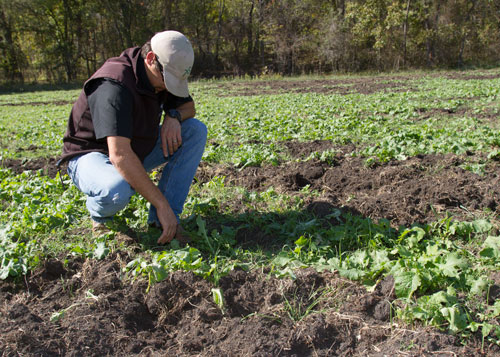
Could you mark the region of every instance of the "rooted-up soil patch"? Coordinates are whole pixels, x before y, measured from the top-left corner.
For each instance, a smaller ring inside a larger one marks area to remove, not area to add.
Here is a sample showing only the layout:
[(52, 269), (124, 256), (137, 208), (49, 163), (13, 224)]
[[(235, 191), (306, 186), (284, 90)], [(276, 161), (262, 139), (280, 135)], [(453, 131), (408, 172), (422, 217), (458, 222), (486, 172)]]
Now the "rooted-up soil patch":
[(241, 186), (251, 190), (264, 190), (272, 186), (279, 192), (291, 194), (300, 194), (300, 190), (306, 187), (320, 191), (322, 196), (320, 200), (337, 207), (344, 207), (376, 220), (387, 219), (394, 225), (410, 225), (414, 223), (430, 223), (450, 213), (457, 218), (470, 218), (470, 212), (481, 212), (487, 209), (500, 212), (500, 166), (498, 162), (490, 163), (483, 176), (468, 171), (459, 166), (465, 163), (467, 159), (454, 155), (423, 155), (400, 161), (393, 161), (367, 166), (364, 158), (344, 155), (340, 149), (332, 165), (316, 160), (284, 163), (280, 166), (247, 167), (241, 170), (233, 167), (204, 165), (198, 170), (198, 179), (203, 182), (208, 180), (215, 175), (225, 176), (225, 184)]
[[(4, 159), (0, 162), (0, 166), (11, 169), (15, 174), (20, 174), (25, 171), (36, 171), (41, 170), (46, 175), (54, 179), (58, 171), (56, 164), (58, 159), (54, 158), (38, 158), (36, 159), (26, 160), (8, 159)], [(62, 174), (66, 173), (66, 170), (60, 169)]]
[(475, 118), (480, 122), (482, 122), (492, 126), (498, 125), (499, 120), (499, 116), (496, 109), (491, 108), (483, 109), (480, 113), (468, 107), (462, 107), (457, 109), (433, 108), (432, 109), (420, 108), (416, 110), (418, 117), (411, 119), (415, 121), (424, 120), (431, 118), (446, 116), (469, 117)]
[(336, 151), (340, 154), (351, 153), (354, 149), (354, 145), (350, 146), (345, 146), (340, 148), (334, 144), (329, 140), (316, 140), (307, 142), (289, 141), (285, 141), (280, 143), (285, 146), (288, 152), (293, 158), (297, 158), (304, 159), (308, 157), (314, 153), (320, 153), (325, 151), (332, 150)]
[(470, 80), (487, 80), (500, 78), (500, 74), (488, 74), (484, 73), (472, 74), (465, 72), (454, 71), (452, 72), (439, 72), (429, 75), (416, 74), (412, 75), (403, 75), (372, 77), (350, 77), (326, 79), (284, 80), (260, 81), (230, 81), (221, 83), (216, 86), (221, 92), (220, 95), (225, 96), (236, 96), (269, 95), (285, 93), (309, 93), (332, 94), (346, 95), (359, 93), (365, 95), (387, 90), (391, 92), (411, 92), (415, 90), (412, 83), (408, 82), (430, 77), (443, 77), (447, 79)]
[[(412, 329), (392, 324), (390, 306), (394, 302), (393, 281), (390, 277), (381, 282), (371, 294), (362, 287), (331, 272), (319, 273), (310, 269), (297, 271), (297, 280), (275, 278), (264, 272), (235, 270), (219, 280), (224, 299), (224, 306), (222, 310), (214, 303), (212, 296), (213, 285), (189, 272), (176, 271), (146, 292), (147, 284), (143, 281), (130, 282), (123, 278), (124, 257), (114, 254), (102, 261), (88, 260), (75, 260), (66, 265), (57, 260), (49, 260), (21, 286), (7, 281), (0, 281), (0, 355), (5, 356), (42, 356), (57, 355), (74, 356), (133, 355), (144, 356), (169, 355), (186, 356), (364, 356), (403, 355), (408, 356), (441, 355), (478, 356), (480, 341), (472, 339), (467, 346), (462, 346), (457, 337), (429, 328)], [(486, 344), (484, 352), (493, 354), (500, 352), (499, 348)], [(307, 315), (303, 311), (318, 298), (314, 311)], [(311, 299), (312, 292), (318, 293)]]
[[(311, 80), (281, 80), (250, 82), (228, 82), (217, 85), (218, 89), (222, 90), (223, 96), (239, 96), (268, 95), (284, 93), (310, 93), (333, 94), (345, 95), (357, 93), (364, 94), (370, 94), (381, 91), (387, 90), (393, 92), (411, 91), (414, 89), (401, 81), (405, 77), (400, 77), (391, 78), (387, 77), (375, 78), (362, 78)], [(396, 80), (391, 82), (392, 78)]]
[(61, 106), (63, 105), (72, 104), (75, 102), (72, 100), (54, 100), (52, 101), (42, 101), (22, 102), (4, 102), (0, 105), (11, 106), (36, 106), (55, 105)]
[[(500, 74), (496, 73), (497, 74), (480, 74), (482, 73), (476, 74), (471, 74), (468, 72), (463, 72), (458, 71), (454, 72), (449, 72), (444, 74), (445, 77), (450, 79), (467, 80), (481, 80), (496, 79), (500, 78)], [(442, 76), (438, 74), (437, 74), (436, 76)]]

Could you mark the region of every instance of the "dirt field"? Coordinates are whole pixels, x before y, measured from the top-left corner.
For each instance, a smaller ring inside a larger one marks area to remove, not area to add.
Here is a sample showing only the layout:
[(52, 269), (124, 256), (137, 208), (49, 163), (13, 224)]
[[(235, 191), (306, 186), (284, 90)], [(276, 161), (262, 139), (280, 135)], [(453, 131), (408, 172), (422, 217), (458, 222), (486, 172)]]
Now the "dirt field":
[[(220, 280), (225, 303), (224, 312), (213, 302), (211, 284), (189, 272), (175, 272), (164, 281), (153, 286), (147, 294), (147, 283), (123, 279), (122, 269), (129, 260), (125, 253), (114, 253), (102, 261), (75, 259), (65, 265), (58, 259), (47, 260), (41, 269), (27, 276), (22, 285), (0, 280), (0, 355), (5, 356), (132, 356), (388, 356), (500, 356), (500, 348), (486, 343), (482, 350), (480, 337), (470, 339), (468, 345), (463, 345), (459, 337), (428, 327), (399, 325), (394, 323), (391, 307), (395, 300), (392, 278), (380, 282), (374, 292), (368, 292), (360, 285), (329, 272), (319, 273), (309, 269), (298, 271), (296, 280), (275, 278), (266, 271), (234, 271)], [(466, 161), (480, 161), (480, 156), (429, 155), (367, 166), (364, 159), (347, 155), (354, 147), (332, 147), (329, 141), (316, 141), (307, 143), (292, 142), (284, 143), (292, 157), (304, 158), (313, 152), (334, 149), (339, 153), (331, 164), (313, 160), (284, 163), (280, 166), (248, 167), (242, 170), (220, 165), (201, 164), (196, 180), (207, 183), (214, 175), (226, 177), (226, 185), (236, 185), (259, 191), (272, 185), (277, 191), (293, 195), (306, 186), (322, 192), (321, 197), (308, 200), (306, 207), (320, 217), (325, 216), (336, 206), (375, 220), (385, 218), (394, 226), (435, 221), (450, 213), (459, 219), (472, 219), (473, 215), (481, 215), (485, 208), (498, 212), (500, 208), (500, 163), (494, 162), (485, 168), (485, 174), (481, 176), (459, 167)], [(54, 158), (23, 163), (13, 160), (4, 160), (3, 164), (19, 173), (24, 169), (43, 169), (46, 174), (55, 176)], [(367, 83), (353, 83), (353, 87), (367, 92), (387, 88), (382, 84), (371, 88)], [(493, 278), (497, 283), (491, 291), (500, 299), (500, 274)], [(234, 212), (246, 210), (235, 202), (225, 202)], [(315, 311), (302, 319), (298, 318), (313, 302)], [(53, 313), (66, 310), (57, 321), (50, 321)], [(259, 241), (273, 239), (257, 234)], [(320, 296), (311, 296), (313, 291), (325, 292)]]
[[(295, 281), (272, 278), (264, 272), (247, 272), (236, 270), (222, 279), (220, 284), (224, 294), (226, 309), (222, 313), (213, 301), (210, 284), (188, 272), (175, 272), (168, 279), (155, 285), (147, 295), (145, 283), (130, 283), (121, 279), (124, 256), (114, 255), (103, 261), (72, 261), (66, 269), (59, 260), (47, 261), (44, 268), (32, 275), (23, 286), (13, 286), (6, 282), (0, 282), (1, 313), (4, 317), (0, 323), (0, 350), (3, 356), (102, 356), (106, 355), (179, 356), (379, 356), (390, 355), (413, 356), (482, 356), (480, 345), (462, 346), (458, 338), (429, 328), (412, 328), (391, 324), (391, 303), (394, 299), (393, 282), (389, 279), (382, 282), (373, 293), (367, 293), (365, 289), (332, 273), (320, 274), (311, 270), (300, 271)], [(311, 291), (328, 287), (315, 308), (316, 312), (295, 323), (284, 309), (285, 302), (303, 307), (312, 302), (309, 298)], [(67, 308), (64, 315), (56, 322), (50, 322), (51, 314)], [(498, 348), (486, 347), (485, 356), (500, 352)]]
[[(214, 176), (226, 176), (225, 184), (242, 186), (252, 190), (263, 190), (272, 186), (279, 192), (293, 194), (308, 185), (313, 189), (322, 192), (322, 197), (310, 202), (321, 216), (321, 210), (333, 207), (345, 207), (353, 212), (377, 220), (386, 217), (394, 226), (418, 223), (427, 223), (444, 217), (446, 212), (453, 214), (457, 219), (472, 218), (471, 213), (480, 212), (487, 208), (495, 211), (500, 203), (500, 165), (496, 164), (488, 166), (484, 175), (480, 176), (460, 167), (464, 163), (464, 159), (453, 155), (425, 155), (404, 160), (366, 166), (364, 158), (345, 155), (349, 148), (335, 148), (340, 151), (333, 164), (311, 160), (304, 162), (291, 162), (278, 167), (248, 167), (241, 170), (236, 168), (202, 165), (198, 172), (198, 177), (201, 181), (208, 180)], [(330, 148), (328, 142), (313, 142), (311, 143), (288, 143), (289, 150), (305, 157), (311, 152)], [(236, 202), (231, 202), (233, 209)]]

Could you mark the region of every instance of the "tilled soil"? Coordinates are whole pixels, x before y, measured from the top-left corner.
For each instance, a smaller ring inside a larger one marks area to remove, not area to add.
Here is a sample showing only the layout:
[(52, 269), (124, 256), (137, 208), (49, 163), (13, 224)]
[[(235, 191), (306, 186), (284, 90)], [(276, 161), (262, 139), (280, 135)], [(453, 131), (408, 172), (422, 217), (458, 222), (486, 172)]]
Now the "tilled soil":
[[(484, 174), (480, 175), (465, 169), (467, 163), (486, 161), (478, 155), (458, 156), (453, 154), (437, 155), (421, 155), (404, 160), (367, 165), (366, 158), (350, 155), (355, 148), (349, 146), (335, 147), (328, 141), (315, 141), (313, 142), (292, 142), (284, 143), (291, 156), (299, 160), (283, 163), (279, 166), (246, 167), (242, 169), (226, 165), (201, 164), (195, 178), (200, 182), (209, 182), (214, 176), (225, 177), (225, 185), (235, 185), (262, 192), (272, 186), (278, 192), (290, 194), (299, 194), (306, 186), (321, 193), (320, 198), (313, 199), (306, 196), (306, 202), (317, 207), (344, 208), (353, 212), (376, 220), (387, 219), (395, 226), (432, 222), (450, 215), (463, 220), (493, 212), (500, 213), (500, 162), (491, 161), (484, 169)], [(57, 174), (56, 158), (31, 160), (24, 163), (19, 160), (7, 159), (3, 161), (2, 166), (11, 168), (16, 174), (28, 170), (40, 170), (53, 178)], [(333, 161), (328, 163), (317, 160), (302, 161), (313, 152), (319, 152), (335, 149), (337, 154)], [(236, 212), (247, 209), (240, 201), (220, 203), (231, 207), (231, 211)], [(64, 166), (60, 172), (66, 172)]]
[[(224, 300), (222, 311), (214, 302), (212, 294), (213, 285), (189, 272), (175, 271), (165, 281), (155, 284), (147, 294), (147, 284), (143, 281), (130, 282), (123, 279), (122, 272), (125, 258), (115, 253), (102, 260), (72, 260), (66, 266), (56, 259), (48, 260), (42, 268), (28, 277), (22, 286), (6, 281), (0, 282), (0, 352), (2, 356), (101, 356), (105, 355), (126, 356), (324, 356), (382, 356), (386, 355), (417, 356), (477, 356), (482, 354), (479, 343), (462, 346), (458, 337), (428, 328), (411, 328), (391, 323), (391, 305), (394, 301), (393, 280), (388, 278), (380, 283), (372, 294), (364, 288), (333, 273), (320, 273), (309, 269), (297, 271), (297, 279), (278, 279), (265, 272), (235, 270), (219, 281)], [(497, 348), (487, 345), (483, 351), (487, 354), (500, 352)], [(310, 314), (305, 313), (309, 306), (314, 306)]]
[[(500, 213), (500, 164), (496, 162), (491, 163), (486, 167), (483, 176), (464, 169), (467, 160), (474, 160), (474, 156), (460, 157), (452, 154), (442, 155), (423, 155), (400, 161), (393, 161), (366, 166), (366, 158), (349, 156), (347, 148), (338, 148), (339, 153), (331, 164), (315, 160), (288, 162), (279, 166), (248, 167), (241, 169), (226, 166), (203, 164), (199, 169), (197, 177), (202, 182), (208, 181), (214, 176), (225, 177), (226, 185), (237, 185), (252, 190), (262, 191), (272, 186), (279, 192), (291, 194), (300, 194), (300, 190), (307, 186), (321, 193), (321, 198), (309, 199), (309, 203), (316, 207), (344, 208), (356, 213), (376, 220), (388, 218), (394, 226), (433, 222), (450, 214), (457, 219), (470, 219), (492, 212)], [(289, 143), (290, 151), (298, 157), (307, 157), (310, 149), (328, 148), (328, 144), (324, 142), (314, 143)], [(238, 209), (238, 202), (231, 202), (233, 209)]]
[[(8, 168), (12, 170), (16, 174), (20, 174), (25, 171), (36, 171), (40, 170), (46, 175), (50, 177), (55, 177), (58, 171), (56, 164), (58, 160), (55, 158), (37, 158), (39, 159), (26, 160), (26, 161), (15, 159), (4, 159), (0, 162), (0, 166)], [(61, 175), (66, 173), (61, 167)], [(36, 150), (36, 147), (32, 147), (28, 150)]]
[[(247, 82), (243, 81), (225, 82), (213, 85), (221, 91), (220, 95), (233, 96), (270, 95), (284, 93), (313, 93), (345, 95), (357, 93), (362, 94), (370, 94), (383, 91), (398, 92), (410, 92), (414, 90), (411, 80), (417, 80), (422, 77), (417, 74), (413, 75), (382, 76), (360, 77), (349, 77), (334, 79), (326, 79), (269, 81)], [(500, 78), (500, 74), (472, 74), (457, 72), (446, 72), (429, 75), (431, 77), (439, 77), (456, 80), (483, 80)]]

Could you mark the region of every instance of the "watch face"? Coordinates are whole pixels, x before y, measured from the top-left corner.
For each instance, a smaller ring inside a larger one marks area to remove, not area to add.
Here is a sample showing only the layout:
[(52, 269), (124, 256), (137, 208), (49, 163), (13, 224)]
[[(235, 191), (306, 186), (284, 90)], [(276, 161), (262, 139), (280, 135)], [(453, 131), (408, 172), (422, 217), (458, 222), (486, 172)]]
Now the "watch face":
[(173, 118), (175, 118), (180, 122), (182, 120), (181, 115), (179, 111), (174, 109), (170, 109), (172, 110), (169, 110), (168, 115)]

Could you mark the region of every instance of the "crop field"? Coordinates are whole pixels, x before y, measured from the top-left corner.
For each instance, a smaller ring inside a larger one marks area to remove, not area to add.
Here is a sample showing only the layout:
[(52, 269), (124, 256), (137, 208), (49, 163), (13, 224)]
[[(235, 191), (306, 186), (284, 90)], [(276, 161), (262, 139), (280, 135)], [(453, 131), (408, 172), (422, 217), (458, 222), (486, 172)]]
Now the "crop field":
[[(48, 355), (307, 356), (500, 356), (500, 69), (454, 72), (412, 72), (395, 74), (222, 81), (201, 81), (190, 83), (199, 119), (208, 126), (208, 144), (180, 219), (192, 242), (185, 246), (176, 241), (162, 247), (155, 244), (160, 231), (147, 226), (147, 202), (138, 195), (113, 219), (111, 232), (93, 236), (84, 196), (74, 186), (64, 170), (55, 169), (68, 116), (79, 89), (1, 92), (0, 100), (0, 356)], [(160, 172), (150, 173), (154, 181)]]

